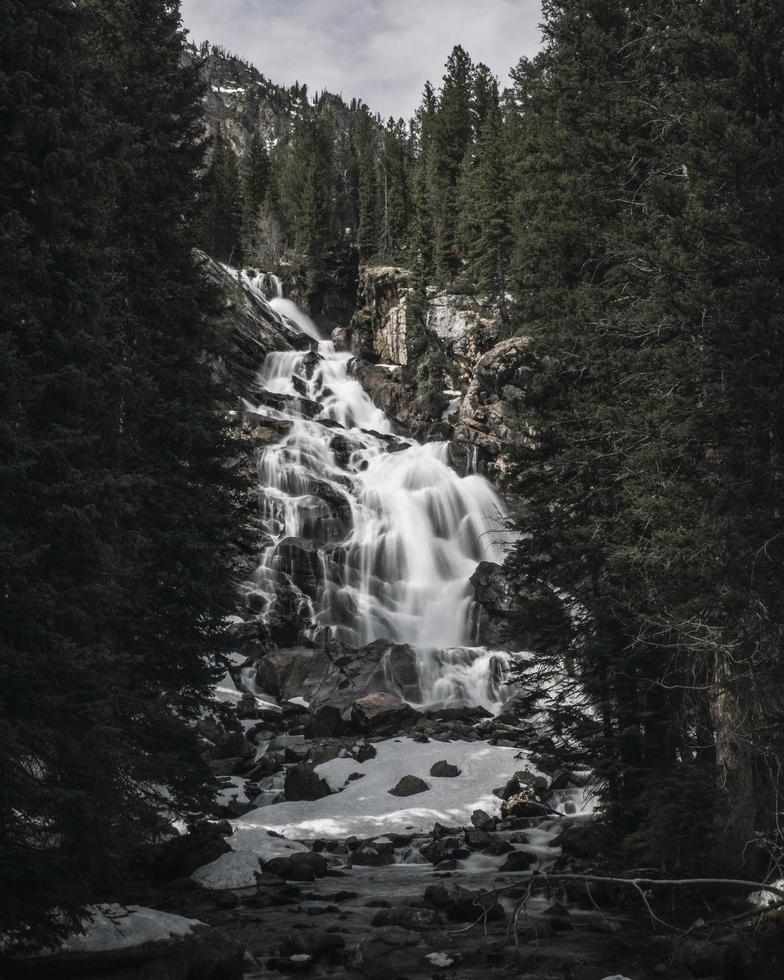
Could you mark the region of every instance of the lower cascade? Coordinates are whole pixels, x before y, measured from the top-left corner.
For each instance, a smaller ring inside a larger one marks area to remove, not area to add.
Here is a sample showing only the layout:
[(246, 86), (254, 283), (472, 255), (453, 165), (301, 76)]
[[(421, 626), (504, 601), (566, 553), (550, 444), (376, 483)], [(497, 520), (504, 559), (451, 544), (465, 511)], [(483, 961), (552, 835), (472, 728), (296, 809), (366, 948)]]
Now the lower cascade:
[[(451, 465), (449, 443), (422, 443), (396, 434), (393, 424), (349, 373), (350, 353), (337, 351), (333, 343), (321, 338), (315, 324), (290, 300), (277, 295), (267, 303), (288, 325), (311, 340), (310, 350), (268, 353), (258, 376), (258, 402), (246, 408), (280, 436), (260, 453), (258, 468), (262, 525), (269, 538), (255, 573), (246, 584), (247, 601), (272, 631), (283, 629), (288, 642), (338, 642), (358, 649), (379, 640), (408, 645), (415, 651), (416, 684), (387, 657), (382, 664), (388, 688), (415, 705), (473, 704), (496, 711), (503, 702), (508, 654), (472, 646), (470, 577), (480, 560), (502, 562), (508, 538), (503, 504), (488, 482), (478, 474), (459, 475)], [(244, 280), (245, 286), (259, 293), (262, 280)]]

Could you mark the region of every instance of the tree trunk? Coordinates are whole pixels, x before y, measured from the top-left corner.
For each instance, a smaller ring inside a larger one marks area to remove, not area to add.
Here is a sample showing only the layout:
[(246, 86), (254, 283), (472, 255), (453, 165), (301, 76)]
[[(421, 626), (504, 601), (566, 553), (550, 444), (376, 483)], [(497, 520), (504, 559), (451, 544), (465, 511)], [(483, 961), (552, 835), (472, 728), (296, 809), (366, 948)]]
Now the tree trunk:
[[(748, 709), (744, 707), (742, 696), (733, 677), (733, 664), (728, 656), (717, 652), (714, 667), (714, 683), (710, 695), (710, 708), (713, 725), (717, 781), (716, 822), (719, 862), (725, 869), (737, 869), (743, 866), (745, 858), (744, 850), (754, 837), (757, 809), (753, 751), (747, 728)], [(754, 853), (753, 847), (748, 858)]]

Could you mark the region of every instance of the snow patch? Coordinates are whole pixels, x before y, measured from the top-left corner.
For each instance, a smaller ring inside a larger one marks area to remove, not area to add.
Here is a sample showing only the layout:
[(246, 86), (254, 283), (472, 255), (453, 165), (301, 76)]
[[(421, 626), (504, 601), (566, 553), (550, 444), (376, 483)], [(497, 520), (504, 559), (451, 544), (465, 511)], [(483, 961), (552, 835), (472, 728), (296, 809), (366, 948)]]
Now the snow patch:
[(261, 871), (260, 863), (293, 853), (308, 850), (304, 845), (268, 834), (261, 827), (250, 836), (237, 831), (228, 841), (233, 850), (222, 855), (215, 860), (196, 870), (190, 877), (205, 889), (214, 890), (236, 889), (252, 887), (256, 884), (255, 874)]
[(89, 918), (84, 921), (85, 930), (83, 934), (75, 934), (67, 938), (60, 947), (59, 951), (76, 952), (103, 951), (127, 948), (150, 942), (166, 940), (173, 937), (183, 937), (191, 934), (195, 926), (204, 926), (201, 921), (136, 905), (123, 906), (115, 903), (91, 907)]
[[(493, 793), (493, 789), (504, 783), (514, 771), (525, 768), (537, 772), (528, 760), (528, 754), (514, 748), (493, 746), (485, 742), (441, 742), (419, 743), (407, 738), (375, 742), (377, 756), (361, 764), (351, 758), (336, 758), (316, 767), (316, 772), (332, 787), (343, 791), (316, 801), (283, 802), (259, 808), (234, 821), (235, 833), (229, 841), (235, 849), (240, 849), (239, 840), (252, 841), (255, 836), (273, 830), (295, 839), (362, 837), (374, 837), (384, 833), (429, 832), (435, 822), (468, 825), (474, 809), (482, 809), (491, 814), (499, 813), (501, 802)], [(418, 776), (431, 784), (428, 791), (407, 798), (393, 797), (389, 792), (404, 775)], [(461, 776), (436, 780), (430, 776), (430, 766), (444, 759), (459, 767)], [(365, 778), (349, 781), (348, 776), (357, 771)]]
[(434, 952), (426, 955), (426, 959), (430, 961), (433, 966), (445, 968), (453, 964), (454, 960), (444, 952)]
[[(750, 902), (759, 907), (764, 908), (779, 904), (783, 900), (782, 897), (774, 892), (766, 890), (762, 890), (751, 893), (748, 897)], [(784, 879), (779, 879), (770, 883), (773, 888), (784, 890)]]

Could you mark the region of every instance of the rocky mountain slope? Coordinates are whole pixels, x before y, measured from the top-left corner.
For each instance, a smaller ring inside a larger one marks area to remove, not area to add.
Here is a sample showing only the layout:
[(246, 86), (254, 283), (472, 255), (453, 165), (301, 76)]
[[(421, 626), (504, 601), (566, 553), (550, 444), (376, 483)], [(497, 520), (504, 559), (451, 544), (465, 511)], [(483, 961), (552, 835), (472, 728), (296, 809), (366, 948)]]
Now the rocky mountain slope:
[[(198, 62), (205, 91), (203, 106), (205, 128), (209, 131), (221, 130), (238, 156), (243, 157), (254, 132), (261, 133), (268, 150), (287, 142), (293, 130), (296, 120), (307, 104), (309, 96), (306, 86), (296, 84), (288, 88), (274, 84), (251, 64), (216, 47), (205, 44), (199, 47), (191, 45), (186, 51), (185, 58), (189, 63)], [(334, 117), (340, 130), (346, 131), (349, 123), (350, 109), (339, 96), (327, 92), (319, 93), (319, 100)]]

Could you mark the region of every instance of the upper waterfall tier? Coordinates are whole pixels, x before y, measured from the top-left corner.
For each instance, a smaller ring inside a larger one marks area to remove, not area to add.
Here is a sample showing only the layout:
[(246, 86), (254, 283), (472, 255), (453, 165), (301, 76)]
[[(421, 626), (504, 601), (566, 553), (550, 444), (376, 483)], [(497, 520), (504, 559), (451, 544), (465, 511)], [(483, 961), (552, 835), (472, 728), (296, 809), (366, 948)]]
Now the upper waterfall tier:
[[(460, 476), (450, 467), (448, 443), (422, 444), (395, 436), (393, 425), (349, 372), (350, 354), (336, 351), (332, 342), (321, 339), (314, 323), (291, 301), (277, 296), (267, 301), (273, 310), (314, 341), (310, 351), (271, 353), (266, 357), (258, 376), (259, 396), (251, 411), (274, 423), (282, 438), (262, 451), (258, 464), (262, 518), (270, 539), (249, 588), (256, 593), (263, 617), (273, 623), (283, 610), (295, 605), (315, 636), (327, 629), (338, 639), (357, 647), (380, 639), (440, 650), (471, 645), (471, 575), (480, 560), (502, 561), (506, 539), (503, 505), (489, 483), (477, 474)], [(444, 660), (445, 671), (470, 676), (472, 668), (453, 655)], [(245, 279), (245, 285), (258, 290), (260, 281)], [(439, 679), (430, 669), (430, 683), (435, 686)]]

